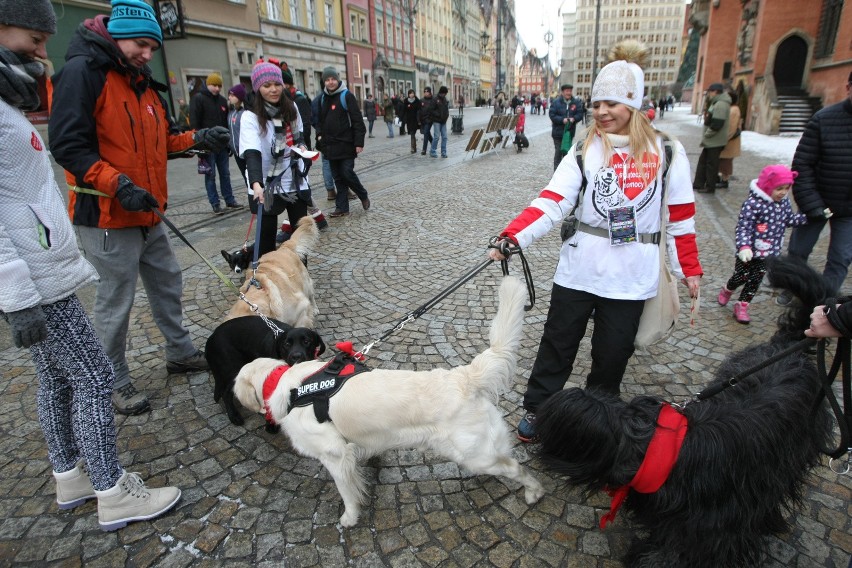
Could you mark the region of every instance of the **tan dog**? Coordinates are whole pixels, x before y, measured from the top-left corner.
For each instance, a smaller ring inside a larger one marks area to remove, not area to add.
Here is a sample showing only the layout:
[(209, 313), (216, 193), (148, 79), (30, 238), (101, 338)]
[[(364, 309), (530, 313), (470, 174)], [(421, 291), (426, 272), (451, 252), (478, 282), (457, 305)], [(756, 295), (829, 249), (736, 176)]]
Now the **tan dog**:
[(544, 493), (542, 485), (511, 456), (511, 436), (501, 411), (496, 405), (500, 393), (509, 389), (516, 367), (516, 353), (521, 339), (526, 289), (518, 279), (507, 276), (500, 287), (500, 305), (489, 334), (490, 346), (467, 366), (427, 371), (375, 369), (352, 376), (329, 401), (329, 421), (319, 423), (311, 406), (289, 408), (291, 390), (299, 386), (304, 378), (326, 365), (321, 360), (300, 363), (285, 371), (272, 395), (264, 402), (263, 390), (266, 377), (284, 362), (262, 357), (244, 366), (236, 378), (234, 393), (245, 408), (259, 412), (269, 409), (272, 419), (282, 427), (296, 450), (303, 455), (319, 459), (333, 477), (346, 508), (339, 522), (346, 527), (356, 525), (360, 512), (360, 504), (366, 493), (364, 477), (358, 461), (391, 449), (415, 448), (434, 451), (475, 473), (505, 476), (523, 485), (527, 504), (536, 503)]
[[(249, 301), (258, 306), (260, 312), (266, 316), (279, 320), (294, 327), (314, 328), (314, 317), (318, 311), (315, 304), (313, 282), (301, 257), (312, 251), (319, 239), (319, 231), (314, 220), (309, 216), (304, 216), (298, 223), (297, 228), (290, 239), (282, 244), (277, 250), (264, 254), (260, 259), (257, 271), (246, 270), (246, 279), (241, 289)], [(243, 299), (238, 299), (226, 317), (225, 321), (238, 317), (255, 314)], [(253, 275), (260, 284), (260, 289), (250, 283)]]

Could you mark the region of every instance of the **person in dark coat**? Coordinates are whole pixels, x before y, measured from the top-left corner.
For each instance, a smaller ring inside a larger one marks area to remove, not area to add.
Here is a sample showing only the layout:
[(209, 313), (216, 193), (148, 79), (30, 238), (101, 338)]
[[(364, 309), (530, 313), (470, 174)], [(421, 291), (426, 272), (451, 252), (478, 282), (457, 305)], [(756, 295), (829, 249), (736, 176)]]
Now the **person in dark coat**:
[(406, 132), (406, 127), (405, 123), (403, 119), (404, 110), (405, 106), (403, 97), (400, 95), (395, 95), (392, 99), (393, 104), (396, 118), (398, 118), (400, 122), (400, 128), (399, 135), (404, 136)]
[(282, 78), (284, 82), (284, 92), (295, 104), (301, 118), (304, 130), (302, 132), (305, 145), (311, 151), (311, 142), (312, 125), (311, 116), (312, 112), (311, 107), (311, 99), (295, 87), (293, 77), (289, 70), (283, 69), (287, 65), (282, 63)]
[(364, 103), (364, 115), (368, 122), (368, 138), (375, 138), (372, 134), (373, 127), (377, 116), (377, 106), (372, 94), (368, 94)]
[[(193, 96), (190, 102), (190, 125), (193, 130), (216, 127), (228, 128), (228, 101), (220, 94), (223, 84), (221, 74), (213, 72), (206, 79), (206, 86)], [(229, 150), (226, 148), (218, 152), (211, 152), (206, 155), (210, 167), (209, 172), (205, 174), (205, 186), (209, 202), (215, 214), (220, 216), (223, 212), (216, 187), (216, 174), (218, 170), (222, 197), (227, 208), (239, 209), (241, 207), (234, 198), (230, 179), (229, 160)]]
[[(799, 174), (793, 189), (793, 197), (800, 210), (808, 216), (809, 224), (793, 229), (788, 250), (790, 255), (807, 260), (826, 224), (830, 224), (830, 237), (826, 263), (823, 274), (830, 289), (834, 294), (838, 293), (847, 275), (849, 265), (852, 260), (852, 145), (848, 141), (852, 130), (852, 72), (846, 84), (847, 99), (818, 111), (809, 121), (797, 147), (791, 168)], [(788, 296), (784, 294), (777, 300), (783, 305)]]
[(551, 134), (554, 142), (555, 149), (553, 166), (555, 171), (565, 154), (562, 150), (562, 141), (566, 127), (574, 137), (576, 130), (576, 125), (582, 121), (585, 113), (582, 101), (578, 98), (573, 96), (573, 86), (569, 84), (563, 84), (560, 88), (562, 94), (553, 101), (548, 114), (552, 124)]
[(424, 88), (424, 95), (421, 101), (421, 108), (419, 114), (419, 121), (424, 139), (421, 154), (425, 156), (432, 139), (431, 130), (432, 125), (430, 117), (432, 104), (434, 100), (431, 87), (428, 86)]
[[(336, 208), (329, 216), (335, 218), (349, 215), (348, 189), (352, 190), (360, 200), (365, 212), (371, 207), (367, 191), (362, 184), (354, 170), (354, 160), (363, 150), (366, 130), (357, 100), (340, 79), (337, 70), (330, 66), (323, 70), (322, 77), (324, 88), (321, 97), (317, 147), (329, 161), (337, 190), (336, 195)], [(342, 100), (345, 96), (345, 106)]]
[(416, 133), (420, 127), (419, 116), (422, 105), (420, 99), (416, 97), (415, 91), (409, 88), (407, 98), (403, 100), (403, 114), (402, 119), (403, 125), (407, 128), (410, 135), (411, 143), (411, 154), (416, 153), (417, 149)]

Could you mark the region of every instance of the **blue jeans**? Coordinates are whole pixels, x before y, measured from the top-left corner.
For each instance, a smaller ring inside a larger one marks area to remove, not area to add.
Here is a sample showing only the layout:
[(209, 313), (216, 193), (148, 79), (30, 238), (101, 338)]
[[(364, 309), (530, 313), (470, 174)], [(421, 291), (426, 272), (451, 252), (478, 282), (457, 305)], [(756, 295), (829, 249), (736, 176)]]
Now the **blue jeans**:
[(333, 176), (330, 161), (323, 156), (322, 159), (322, 171), (325, 188), (329, 192), (335, 191), (334, 177)]
[(830, 293), (837, 294), (842, 286), (847, 275), (849, 266), (852, 261), (852, 217), (833, 217), (827, 220), (819, 220), (809, 219), (809, 224), (793, 228), (788, 249), (790, 255), (806, 261), (819, 238), (820, 234), (826, 223), (830, 224), (830, 237), (826, 263), (823, 273), (827, 283)]
[(220, 181), (222, 196), (227, 204), (235, 204), (231, 184), (229, 168), (229, 151), (226, 149), (216, 153), (208, 153), (207, 158), (211, 166), (211, 172), (205, 175), (205, 185), (209, 203), (214, 207), (218, 206), (220, 203), (216, 187), (216, 171), (218, 170), (220, 177)]
[(373, 126), (375, 121), (376, 120), (369, 120), (368, 118), (368, 134), (371, 135), (372, 135)]
[(431, 129), (433, 123), (425, 122), (421, 125), (421, 129), (424, 139), (422, 154), (426, 152), (432, 140)]
[(432, 123), (432, 141), (430, 154), (435, 156), (437, 147), (439, 134), (441, 138), (441, 156), (447, 156), (447, 130), (446, 123)]
[(386, 125), (388, 129), (389, 135), (388, 134), (389, 139), (394, 137), (393, 126), (393, 122), (385, 122)]
[(351, 189), (362, 202), (368, 197), (368, 192), (363, 186), (354, 170), (354, 158), (338, 160), (329, 160), (334, 179), (335, 184), (337, 188), (336, 201), (336, 210), (340, 212), (348, 212), (349, 208), (348, 191)]

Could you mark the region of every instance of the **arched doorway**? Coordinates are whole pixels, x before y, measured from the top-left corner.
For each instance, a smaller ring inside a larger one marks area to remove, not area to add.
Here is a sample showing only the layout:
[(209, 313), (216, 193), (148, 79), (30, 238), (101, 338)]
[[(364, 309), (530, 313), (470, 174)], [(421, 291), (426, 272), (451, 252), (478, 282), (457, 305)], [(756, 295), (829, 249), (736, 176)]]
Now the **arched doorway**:
[(773, 75), (777, 92), (782, 95), (786, 91), (799, 91), (802, 87), (808, 50), (807, 42), (801, 37), (797, 35), (792, 35), (781, 42), (776, 50)]

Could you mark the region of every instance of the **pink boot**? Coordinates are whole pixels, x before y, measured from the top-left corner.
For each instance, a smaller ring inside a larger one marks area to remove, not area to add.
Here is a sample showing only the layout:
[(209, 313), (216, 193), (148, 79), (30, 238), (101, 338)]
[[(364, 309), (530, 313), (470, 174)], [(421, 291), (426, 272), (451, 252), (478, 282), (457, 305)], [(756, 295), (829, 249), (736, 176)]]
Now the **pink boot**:
[(746, 302), (739, 301), (734, 303), (734, 316), (736, 320), (740, 323), (745, 324), (749, 324), (751, 320), (748, 313), (748, 307), (750, 303)]
[(729, 290), (724, 286), (719, 293), (717, 300), (719, 305), (723, 306), (727, 305), (734, 291)]

